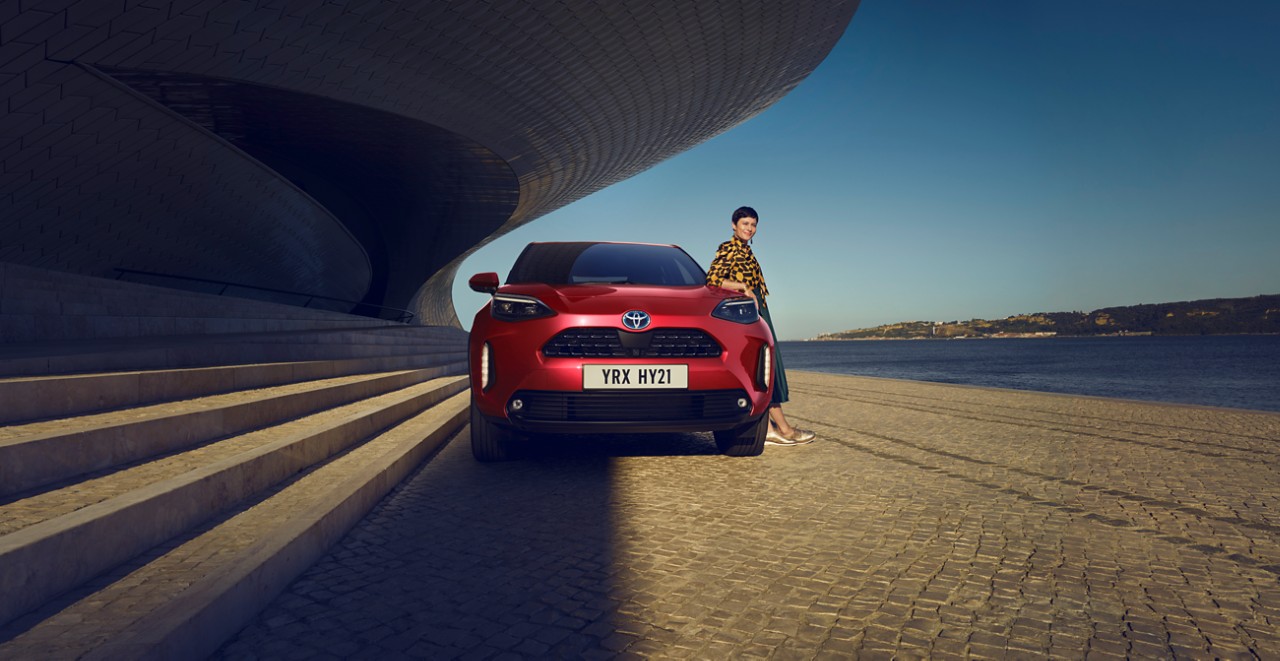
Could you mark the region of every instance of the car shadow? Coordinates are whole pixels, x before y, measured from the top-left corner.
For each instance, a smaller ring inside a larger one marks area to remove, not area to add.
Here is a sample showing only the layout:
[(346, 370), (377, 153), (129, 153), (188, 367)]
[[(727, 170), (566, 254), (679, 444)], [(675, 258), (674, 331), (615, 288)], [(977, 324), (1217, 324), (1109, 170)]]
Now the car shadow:
[[(618, 490), (619, 465), (629, 457), (709, 458), (719, 463), (711, 433), (608, 434), (541, 436), (530, 439), (514, 460), (490, 463), (475, 462), (470, 449), (469, 429), (464, 430), (392, 492), (323, 557), (212, 657), (217, 659), (322, 655), (437, 658), (506, 656), (533, 658), (610, 657), (647, 625), (636, 607), (627, 569), (636, 559), (619, 560), (620, 508), (628, 497)], [(643, 547), (626, 553), (648, 553)]]
[(711, 433), (619, 433), (615, 434), (545, 435), (533, 435), (519, 442), (516, 454), (517, 460), (534, 461), (558, 461), (568, 458), (594, 458), (656, 456), (702, 456), (719, 454)]

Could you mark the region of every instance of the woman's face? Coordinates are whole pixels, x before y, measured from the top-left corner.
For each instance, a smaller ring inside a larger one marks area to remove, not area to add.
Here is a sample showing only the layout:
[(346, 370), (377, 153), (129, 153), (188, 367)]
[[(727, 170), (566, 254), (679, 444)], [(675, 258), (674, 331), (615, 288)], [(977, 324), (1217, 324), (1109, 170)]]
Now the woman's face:
[(733, 226), (734, 230), (734, 235), (740, 240), (745, 242), (750, 241), (756, 232), (758, 219), (751, 217), (744, 217), (739, 219)]

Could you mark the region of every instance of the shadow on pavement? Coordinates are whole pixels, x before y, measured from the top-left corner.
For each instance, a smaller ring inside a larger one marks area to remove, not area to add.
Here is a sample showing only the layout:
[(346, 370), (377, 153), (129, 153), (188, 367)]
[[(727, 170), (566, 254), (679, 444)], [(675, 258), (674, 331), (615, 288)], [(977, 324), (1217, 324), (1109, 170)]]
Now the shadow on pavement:
[(519, 456), (522, 461), (558, 461), (605, 457), (654, 456), (692, 456), (719, 455), (710, 434), (669, 433), (661, 434), (540, 435), (529, 439)]
[(508, 652), (529, 656), (577, 656), (594, 651), (606, 654), (626, 646), (628, 624), (617, 608), (626, 598), (614, 561), (615, 497), (612, 473), (615, 456), (716, 455), (710, 434), (571, 436), (535, 439), (517, 461), (481, 465), (472, 459), (466, 430), (383, 501), (337, 545), (216, 654), (215, 659), (323, 654), (378, 657), (478, 658)]

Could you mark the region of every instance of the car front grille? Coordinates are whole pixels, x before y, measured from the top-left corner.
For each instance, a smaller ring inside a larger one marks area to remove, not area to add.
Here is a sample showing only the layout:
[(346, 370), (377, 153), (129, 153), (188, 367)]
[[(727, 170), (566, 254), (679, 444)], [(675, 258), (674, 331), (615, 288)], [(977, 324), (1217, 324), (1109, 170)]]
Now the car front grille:
[(710, 335), (700, 329), (669, 328), (637, 333), (624, 332), (614, 328), (574, 328), (563, 331), (544, 344), (542, 352), (545, 357), (589, 358), (613, 357), (618, 358), (685, 358), (718, 357), (723, 349)]
[(744, 412), (737, 401), (748, 396), (743, 390), (714, 390), (710, 391), (647, 392), (594, 392), (518, 391), (512, 398), (521, 400), (523, 406), (517, 411), (511, 411), (512, 418), (525, 422), (600, 422), (633, 423), (704, 421), (730, 419), (742, 416)]
[(616, 329), (606, 328), (576, 328), (563, 331), (542, 346), (543, 355), (549, 357), (626, 357), (627, 353), (623, 347)]

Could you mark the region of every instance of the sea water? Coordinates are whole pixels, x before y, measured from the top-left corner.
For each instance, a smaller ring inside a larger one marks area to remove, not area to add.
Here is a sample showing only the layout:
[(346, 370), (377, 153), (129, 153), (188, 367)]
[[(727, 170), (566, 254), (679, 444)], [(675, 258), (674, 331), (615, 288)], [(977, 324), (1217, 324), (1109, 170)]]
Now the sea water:
[(844, 341), (781, 342), (781, 354), (787, 369), (1133, 399), (1274, 411), (1280, 411), (1280, 336), (1129, 336), (1121, 337), (1004, 339)]

